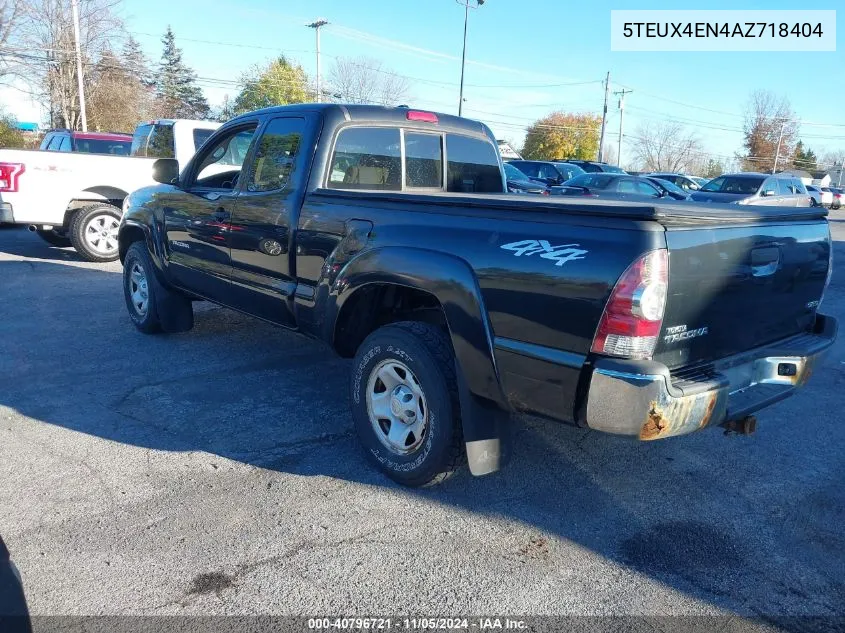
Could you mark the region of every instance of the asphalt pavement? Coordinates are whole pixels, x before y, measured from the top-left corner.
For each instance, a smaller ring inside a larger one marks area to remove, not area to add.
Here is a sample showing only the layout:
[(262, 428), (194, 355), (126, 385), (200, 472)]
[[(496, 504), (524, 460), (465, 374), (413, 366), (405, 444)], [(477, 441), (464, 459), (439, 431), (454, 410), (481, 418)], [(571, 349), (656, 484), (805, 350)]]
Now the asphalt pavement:
[[(347, 402), (348, 364), (317, 343), (222, 308), (199, 303), (193, 332), (153, 337), (137, 333), (125, 313), (119, 264), (82, 263), (71, 249), (50, 248), (31, 232), (0, 228), (0, 531), (21, 573), (31, 613), (38, 615), (145, 614), (413, 614), (720, 615), (726, 631), (759, 616), (776, 625), (785, 616), (845, 616), (845, 343), (842, 336), (802, 393), (761, 413), (755, 436), (726, 438), (720, 429), (646, 444), (535, 419), (517, 418), (514, 459), (503, 472), (477, 479), (465, 472), (433, 489), (411, 490), (394, 485), (366, 462), (354, 438)], [(833, 220), (837, 268), (821, 309), (845, 322), (845, 219)]]

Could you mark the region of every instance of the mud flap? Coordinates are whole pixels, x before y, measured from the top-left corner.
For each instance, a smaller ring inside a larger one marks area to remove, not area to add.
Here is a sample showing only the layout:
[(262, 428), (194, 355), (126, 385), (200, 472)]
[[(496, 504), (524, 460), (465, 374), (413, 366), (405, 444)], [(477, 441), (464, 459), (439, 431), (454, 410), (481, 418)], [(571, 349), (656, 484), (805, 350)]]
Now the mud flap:
[(511, 428), (510, 413), (470, 392), (461, 370), (457, 367), (457, 374), (463, 433), (470, 471), (475, 476), (486, 475), (497, 471), (509, 461), (511, 453)]
[(156, 275), (154, 275), (156, 286), (155, 293), (156, 307), (162, 330), (166, 333), (177, 333), (191, 330), (194, 324), (194, 315), (190, 299), (167, 288), (159, 281)]

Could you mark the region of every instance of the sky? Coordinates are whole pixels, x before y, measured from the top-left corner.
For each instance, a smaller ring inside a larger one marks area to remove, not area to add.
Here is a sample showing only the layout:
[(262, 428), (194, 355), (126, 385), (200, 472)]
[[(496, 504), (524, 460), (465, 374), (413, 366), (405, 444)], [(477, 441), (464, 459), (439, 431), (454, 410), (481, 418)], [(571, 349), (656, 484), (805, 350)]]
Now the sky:
[[(600, 114), (604, 95), (603, 78), (610, 71), (611, 93), (625, 88), (633, 91), (625, 96), (624, 129), (630, 140), (645, 123), (673, 120), (696, 130), (707, 152), (717, 159), (730, 159), (741, 147), (744, 109), (753, 90), (764, 89), (787, 97), (801, 122), (801, 139), (818, 154), (845, 148), (845, 50), (838, 34), (836, 52), (697, 53), (615, 52), (610, 51), (610, 9), (676, 9), (677, 2), (641, 1), (564, 2), (560, 0), (489, 0), (469, 15), (463, 114), (487, 122), (498, 137), (521, 144), (527, 124), (555, 110)], [(245, 69), (281, 53), (301, 64), (311, 76), (316, 71), (315, 32), (304, 24), (322, 17), (331, 23), (322, 29), (321, 46), (324, 79), (337, 57), (367, 57), (381, 63), (383, 69), (412, 78), (408, 105), (450, 113), (457, 113), (464, 10), (455, 0), (386, 1), (382, 0), (239, 0), (235, 3), (212, 0), (123, 0), (117, 11), (153, 61), (161, 58), (161, 35), (169, 23), (187, 62), (196, 72), (211, 104), (220, 104), (226, 94), (234, 99), (237, 79)], [(39, 112), (18, 91), (0, 91), (0, 101), (21, 120), (32, 120)], [(619, 122), (618, 97), (610, 95), (607, 144), (617, 144)], [(794, 1), (743, 2), (743, 9), (795, 9)], [(710, 0), (685, 8), (736, 9), (736, 3)], [(817, 0), (812, 9), (836, 9), (841, 1)], [(623, 164), (631, 152), (630, 143), (623, 144)]]

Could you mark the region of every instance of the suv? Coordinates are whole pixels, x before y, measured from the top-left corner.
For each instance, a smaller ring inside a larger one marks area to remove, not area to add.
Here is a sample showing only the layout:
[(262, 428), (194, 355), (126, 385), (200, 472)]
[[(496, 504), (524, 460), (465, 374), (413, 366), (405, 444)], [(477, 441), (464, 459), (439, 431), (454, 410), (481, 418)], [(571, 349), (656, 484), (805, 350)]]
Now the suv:
[(508, 162), (531, 179), (549, 186), (559, 185), (576, 176), (584, 173), (583, 169), (576, 165), (560, 162), (544, 161), (522, 160), (513, 160)]
[(97, 154), (128, 155), (130, 151), (132, 136), (124, 133), (86, 132), (72, 131), (68, 129), (49, 130), (40, 144), (39, 150), (67, 152), (77, 152)]
[(777, 174), (773, 175), (753, 172), (744, 172), (733, 174), (725, 174), (715, 178), (706, 184), (699, 190), (691, 194), (692, 200), (700, 202), (729, 203), (747, 205), (782, 206), (787, 207), (803, 207), (812, 206), (812, 199), (801, 180), (795, 177)]
[(624, 174), (628, 172), (618, 167), (603, 162), (582, 160), (578, 159), (558, 159), (560, 160), (555, 162), (564, 162), (578, 166), (586, 172), (594, 173), (597, 172), (621, 173)]

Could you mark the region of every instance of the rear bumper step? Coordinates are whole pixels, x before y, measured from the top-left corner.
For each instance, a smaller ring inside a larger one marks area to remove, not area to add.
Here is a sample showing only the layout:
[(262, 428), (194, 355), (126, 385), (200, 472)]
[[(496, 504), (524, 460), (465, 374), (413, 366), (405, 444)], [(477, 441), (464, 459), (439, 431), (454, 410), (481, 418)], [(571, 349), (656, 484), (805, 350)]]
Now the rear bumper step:
[(685, 372), (681, 380), (674, 379), (664, 365), (651, 361), (633, 361), (601, 359), (596, 362), (590, 380), (586, 411), (586, 424), (592, 429), (651, 440), (686, 434), (705, 427), (743, 418), (789, 396), (806, 383), (822, 355), (834, 343), (838, 324), (833, 317), (818, 315), (813, 332), (800, 334), (763, 347), (718, 361), (709, 371)]

